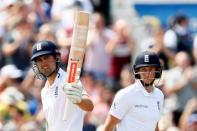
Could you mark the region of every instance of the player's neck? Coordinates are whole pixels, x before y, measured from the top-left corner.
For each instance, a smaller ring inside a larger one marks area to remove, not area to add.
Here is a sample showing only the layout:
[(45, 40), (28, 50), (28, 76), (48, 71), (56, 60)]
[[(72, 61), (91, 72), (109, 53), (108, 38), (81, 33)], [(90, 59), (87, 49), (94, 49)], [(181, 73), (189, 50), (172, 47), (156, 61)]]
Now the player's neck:
[(152, 85), (150, 86), (145, 87), (145, 90), (149, 93), (153, 92), (153, 86)]
[(49, 85), (52, 85), (54, 83), (57, 73), (58, 72), (54, 72), (53, 74), (48, 77), (47, 78)]

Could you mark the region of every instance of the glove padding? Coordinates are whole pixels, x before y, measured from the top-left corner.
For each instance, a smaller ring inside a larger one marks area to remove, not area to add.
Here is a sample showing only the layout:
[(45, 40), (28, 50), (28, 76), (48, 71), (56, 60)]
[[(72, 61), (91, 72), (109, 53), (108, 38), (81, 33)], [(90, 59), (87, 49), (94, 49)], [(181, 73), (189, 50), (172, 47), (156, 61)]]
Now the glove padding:
[(72, 103), (77, 104), (75, 103), (80, 103), (82, 99), (82, 95), (83, 87), (81, 83), (79, 82), (77, 83), (67, 83), (63, 85), (63, 89), (67, 97)]

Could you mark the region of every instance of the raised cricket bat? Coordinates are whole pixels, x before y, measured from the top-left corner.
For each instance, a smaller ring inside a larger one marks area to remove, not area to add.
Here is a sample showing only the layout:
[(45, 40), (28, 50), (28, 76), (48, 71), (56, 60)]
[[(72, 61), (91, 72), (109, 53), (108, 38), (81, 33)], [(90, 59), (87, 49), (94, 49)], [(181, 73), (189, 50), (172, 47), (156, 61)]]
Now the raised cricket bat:
[[(85, 51), (87, 37), (89, 24), (89, 14), (86, 12), (80, 11), (76, 11), (74, 17), (74, 25), (72, 38), (71, 42), (71, 46), (69, 56), (67, 70), (68, 75), (66, 81), (69, 83), (78, 82), (80, 78), (81, 70), (83, 62)], [(73, 108), (69, 107), (72, 105), (69, 100), (66, 100), (65, 107), (64, 115), (63, 116), (63, 120), (67, 120), (68, 117), (69, 119), (70, 111)]]

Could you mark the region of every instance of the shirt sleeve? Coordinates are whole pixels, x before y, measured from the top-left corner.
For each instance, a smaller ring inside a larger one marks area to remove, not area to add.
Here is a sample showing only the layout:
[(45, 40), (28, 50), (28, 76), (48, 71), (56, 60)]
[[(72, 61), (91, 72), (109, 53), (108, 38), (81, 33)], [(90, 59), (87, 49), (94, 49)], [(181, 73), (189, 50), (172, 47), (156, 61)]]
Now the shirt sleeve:
[(164, 112), (164, 97), (163, 93), (161, 93), (161, 97), (160, 102), (161, 102), (160, 109), (160, 119), (161, 117)]
[(127, 113), (131, 106), (130, 105), (131, 101), (130, 100), (128, 104), (128, 100), (129, 96), (128, 98), (128, 93), (122, 92), (124, 91), (119, 91), (115, 97), (111, 106), (110, 110), (110, 114), (115, 117), (121, 120), (125, 115)]

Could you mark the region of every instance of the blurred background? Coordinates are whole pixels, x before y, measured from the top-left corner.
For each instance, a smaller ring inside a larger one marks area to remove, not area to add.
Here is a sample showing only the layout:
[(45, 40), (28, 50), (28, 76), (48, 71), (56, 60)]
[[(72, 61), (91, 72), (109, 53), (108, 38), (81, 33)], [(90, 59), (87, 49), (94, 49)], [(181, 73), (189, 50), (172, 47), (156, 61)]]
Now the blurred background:
[(31, 68), (31, 50), (32, 46), (36, 41), (45, 40), (50, 40), (56, 43), (59, 47), (61, 54), (62, 69), (66, 69), (71, 40), (73, 29), (73, 15), (76, 10), (84, 10), (91, 14), (87, 45), (81, 80), (94, 103), (94, 110), (90, 113), (86, 113), (84, 123), (83, 131), (101, 131), (115, 93), (121, 89), (126, 87), (134, 82), (132, 67), (133, 61), (136, 55), (141, 51), (151, 49), (158, 53), (164, 70), (161, 79), (157, 83), (157, 87), (161, 89), (165, 96), (164, 108), (159, 125), (160, 131), (197, 131), (197, 15), (196, 11), (197, 7), (197, 0), (0, 0), (0, 100), (0, 131), (45, 131), (46, 122), (43, 116), (40, 96), (40, 92), (43, 87), (44, 81), (36, 79)]

